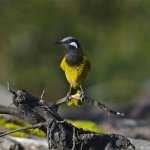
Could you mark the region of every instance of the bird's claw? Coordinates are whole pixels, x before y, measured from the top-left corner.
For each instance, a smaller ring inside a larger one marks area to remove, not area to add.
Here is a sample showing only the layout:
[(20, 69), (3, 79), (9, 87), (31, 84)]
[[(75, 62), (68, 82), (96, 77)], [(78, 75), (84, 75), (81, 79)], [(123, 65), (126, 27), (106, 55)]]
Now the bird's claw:
[(83, 95), (85, 94), (73, 94), (75, 95), (70, 95), (69, 98), (69, 100), (73, 98), (83, 100), (85, 96)]

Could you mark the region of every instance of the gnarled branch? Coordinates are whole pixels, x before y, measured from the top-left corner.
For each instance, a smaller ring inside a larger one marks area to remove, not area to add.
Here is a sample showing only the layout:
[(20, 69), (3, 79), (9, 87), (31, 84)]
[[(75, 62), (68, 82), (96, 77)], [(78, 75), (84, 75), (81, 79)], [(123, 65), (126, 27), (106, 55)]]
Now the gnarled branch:
[(25, 120), (32, 124), (34, 129), (36, 127), (40, 129), (47, 134), (49, 149), (62, 150), (70, 150), (68, 149), (77, 150), (89, 150), (87, 149), (96, 150), (109, 150), (113, 149), (124, 150), (134, 150), (135, 148), (130, 142), (128, 139), (123, 136), (114, 134), (99, 134), (92, 132), (79, 129), (70, 124), (60, 117), (58, 113), (50, 107), (49, 106), (44, 100), (41, 100), (24, 90), (20, 90), (16, 91), (13, 91), (13, 102), (16, 108), (5, 106), (0, 105), (0, 113), (3, 114), (8, 114), (16, 116)]

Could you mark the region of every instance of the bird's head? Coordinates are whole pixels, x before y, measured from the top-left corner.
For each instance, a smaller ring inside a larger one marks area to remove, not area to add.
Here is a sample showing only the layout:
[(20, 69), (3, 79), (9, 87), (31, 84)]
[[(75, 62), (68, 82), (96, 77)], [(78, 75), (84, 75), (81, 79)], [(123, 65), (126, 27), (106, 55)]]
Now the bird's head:
[(78, 49), (79, 51), (80, 47), (80, 44), (76, 38), (74, 37), (66, 37), (56, 42), (58, 44), (63, 45), (66, 50), (68, 51), (73, 50), (77, 50)]
[(82, 59), (82, 52), (80, 44), (76, 38), (74, 37), (67, 37), (63, 38), (63, 39), (56, 42), (56, 43), (61, 45), (65, 48), (66, 52), (66, 59), (68, 63), (72, 65), (80, 63)]

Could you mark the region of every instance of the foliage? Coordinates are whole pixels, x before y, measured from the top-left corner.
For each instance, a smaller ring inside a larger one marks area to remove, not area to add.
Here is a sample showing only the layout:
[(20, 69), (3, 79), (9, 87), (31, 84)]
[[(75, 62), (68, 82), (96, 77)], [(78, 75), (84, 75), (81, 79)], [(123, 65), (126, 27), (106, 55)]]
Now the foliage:
[(78, 128), (81, 128), (86, 131), (92, 131), (98, 133), (103, 133), (105, 132), (101, 129), (96, 127), (98, 126), (93, 122), (89, 121), (75, 120), (77, 121), (68, 120), (67, 121), (73, 125)]
[[(92, 131), (98, 133), (103, 133), (105, 132), (101, 129), (97, 128), (97, 127), (95, 123), (90, 121), (86, 121), (76, 120), (78, 121), (66, 120), (73, 125), (78, 128), (81, 128), (86, 131)], [(16, 119), (15, 118), (15, 122), (10, 122), (4, 121), (6, 120), (2, 117), (0, 117), (0, 126), (7, 129), (12, 130), (18, 129), (24, 127), (31, 126), (31, 125), (21, 121), (22, 120)], [(46, 137), (45, 133), (38, 129), (30, 129), (22, 131), (21, 131), (10, 134), (11, 136), (22, 137), (26, 138), (32, 135), (36, 136), (45, 137)]]
[[(45, 133), (41, 131), (38, 129), (33, 129), (35, 130), (29, 129), (27, 130), (21, 131), (10, 134), (11, 136), (22, 137), (26, 138), (30, 136), (31, 135), (43, 137), (46, 137)], [(28, 124), (22, 123), (21, 125), (19, 124), (8, 122), (7, 123), (3, 117), (1, 117), (0, 120), (0, 126), (10, 130), (13, 130), (28, 126), (30, 126), (30, 124)]]

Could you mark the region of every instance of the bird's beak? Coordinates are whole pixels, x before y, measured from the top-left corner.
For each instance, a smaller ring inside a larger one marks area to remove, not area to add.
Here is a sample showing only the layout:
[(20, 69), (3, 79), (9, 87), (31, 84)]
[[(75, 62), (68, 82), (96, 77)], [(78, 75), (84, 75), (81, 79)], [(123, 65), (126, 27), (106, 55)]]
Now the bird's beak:
[(61, 41), (57, 41), (54, 43), (58, 44), (62, 44), (64, 43), (60, 40)]

